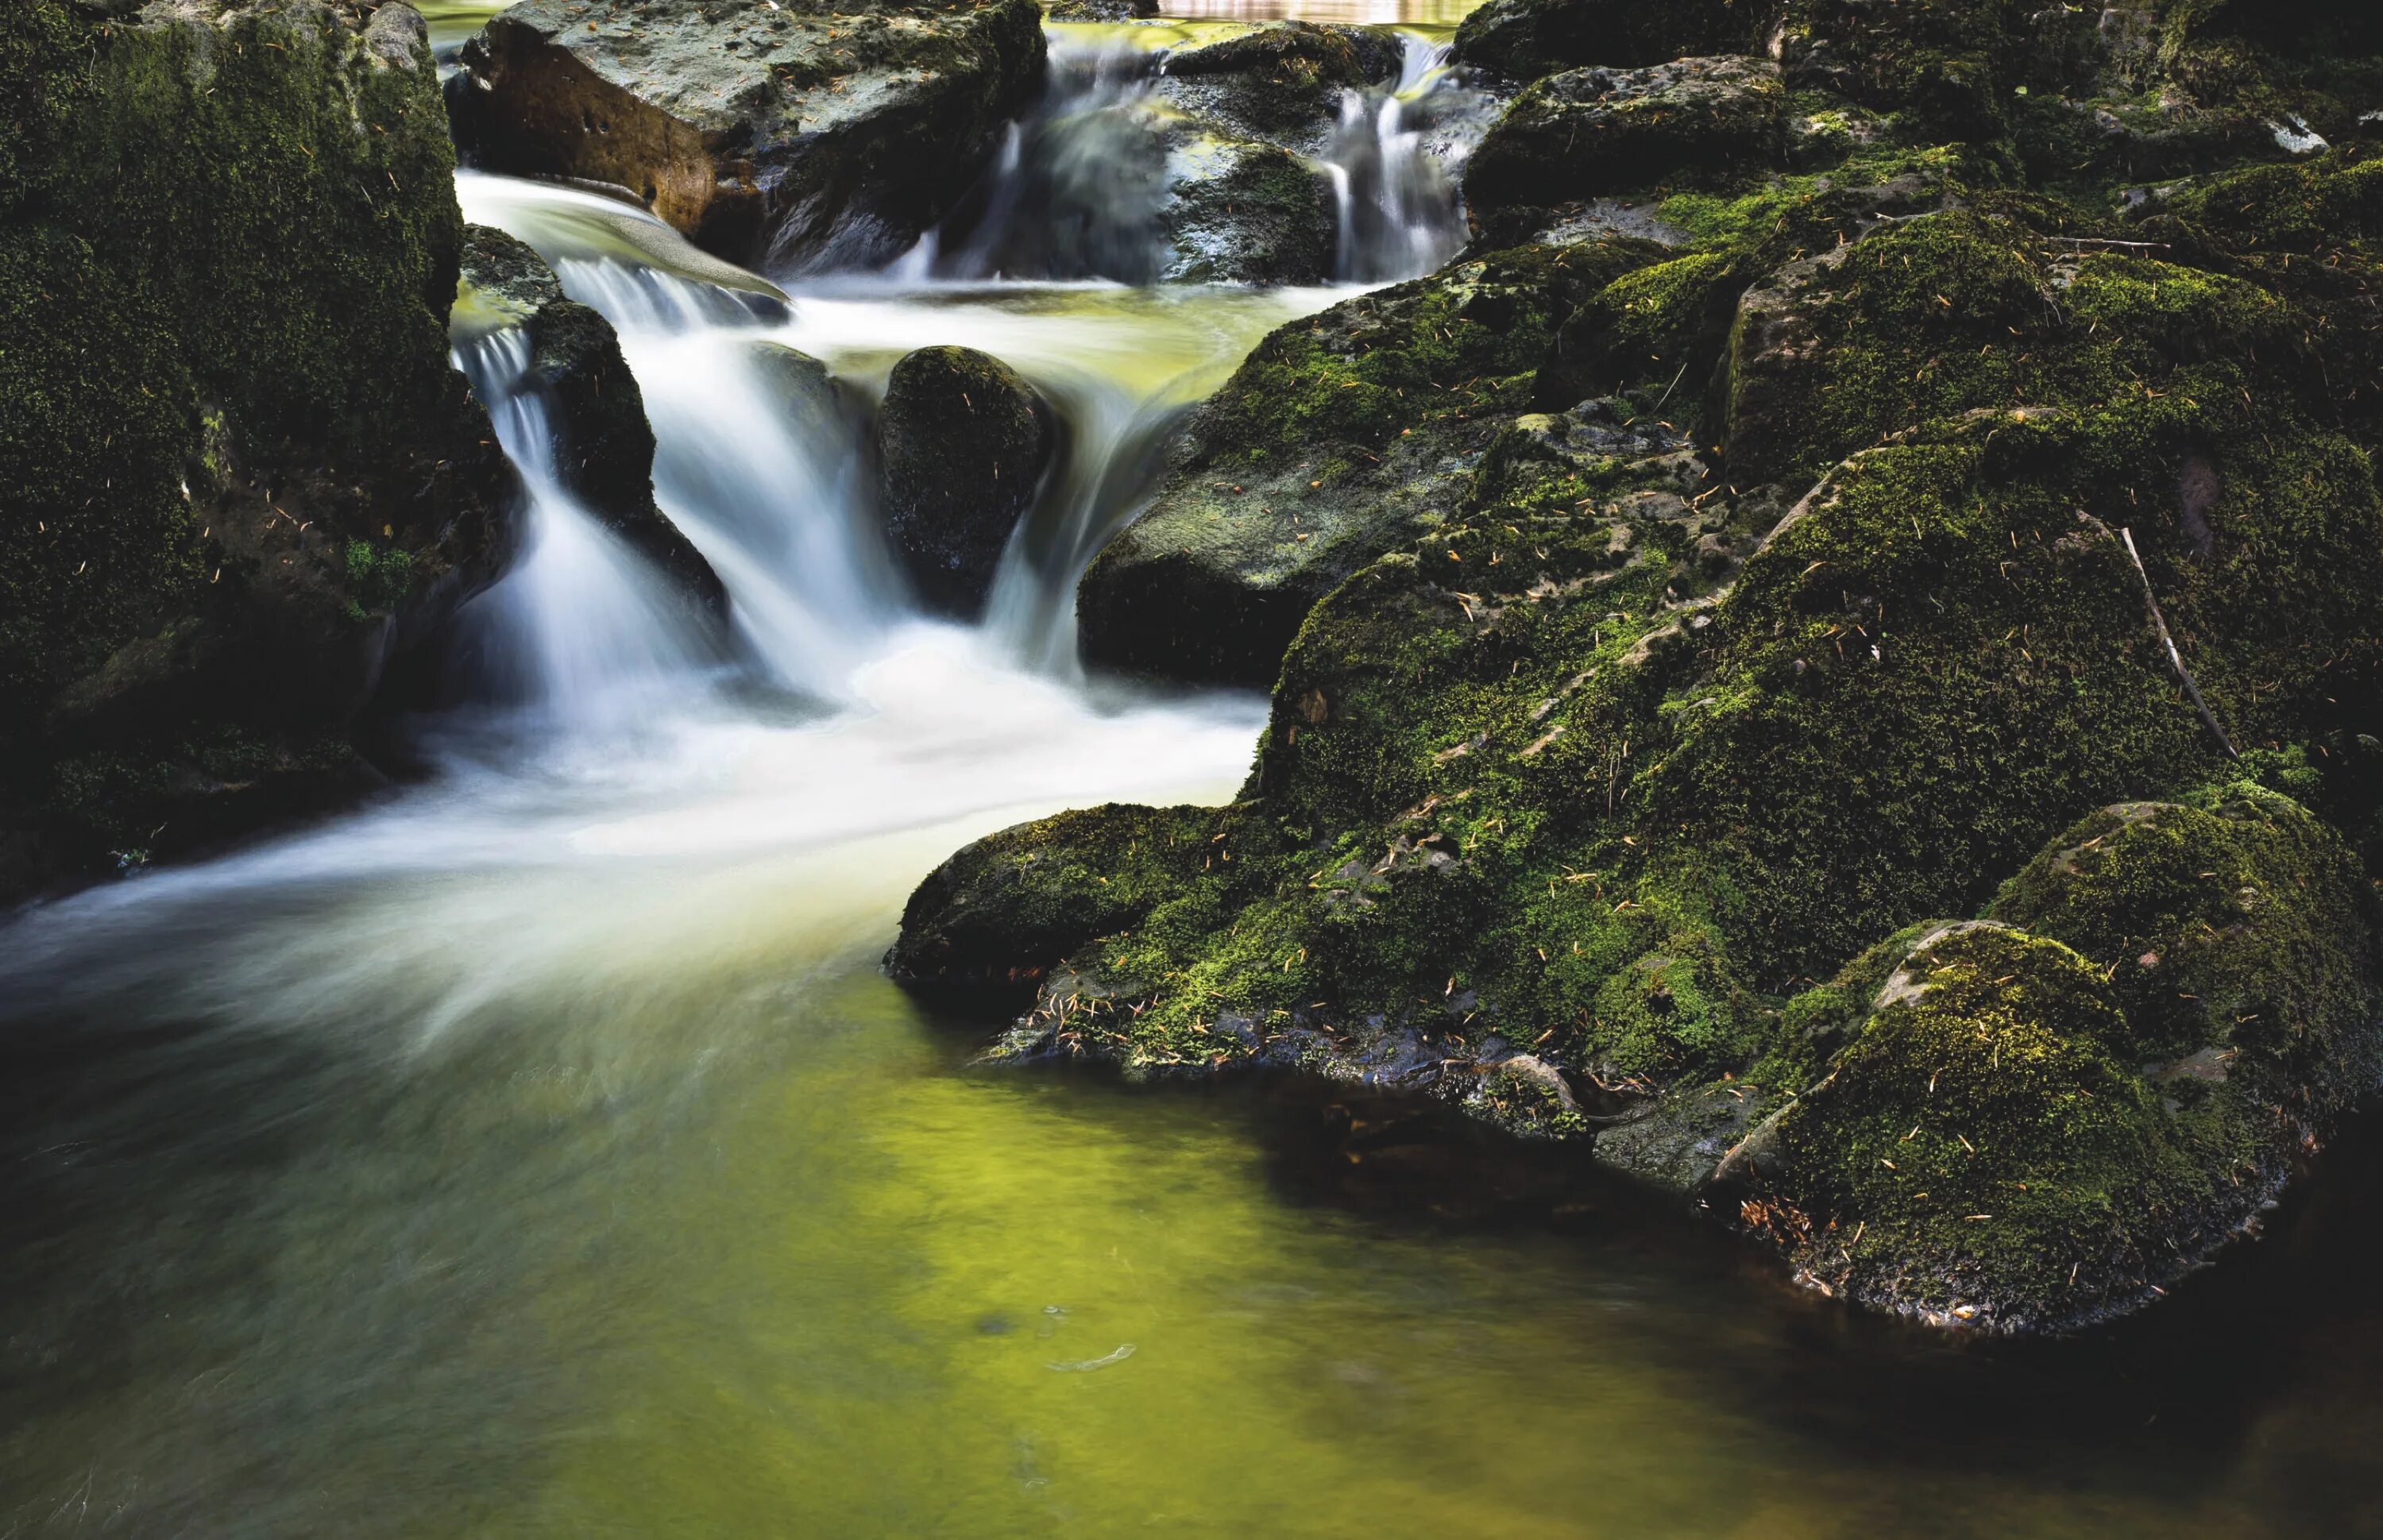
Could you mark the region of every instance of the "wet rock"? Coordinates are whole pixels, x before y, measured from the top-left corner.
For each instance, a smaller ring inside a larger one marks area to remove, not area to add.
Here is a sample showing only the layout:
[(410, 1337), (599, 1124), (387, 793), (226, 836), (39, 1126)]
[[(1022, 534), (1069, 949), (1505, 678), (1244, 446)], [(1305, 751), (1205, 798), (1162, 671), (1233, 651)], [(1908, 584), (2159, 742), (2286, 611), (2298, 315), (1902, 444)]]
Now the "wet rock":
[(935, 347), (911, 352), (892, 372), (878, 427), (883, 511), (888, 536), (922, 598), (933, 609), (967, 617), (980, 612), (1011, 531), (1031, 506), (1055, 446), (1056, 425), (1049, 407), (1026, 381), (1001, 361), (969, 348)]
[(1527, 248), (1452, 265), (1438, 274), (1353, 299), (1271, 334), (1202, 412), (1149, 510), (1101, 554), (1079, 586), (1079, 621), (1087, 661), (1174, 677), (1267, 684), (1307, 610), (1349, 573), (1449, 513), (1481, 452), (1520, 398), (1558, 320), (1608, 276), (1661, 250), (1631, 241), (1568, 249)]
[(1456, 31), (1452, 56), (1459, 63), (1493, 71), (1517, 82), (1528, 82), (1545, 75), (1589, 67), (1638, 68), (1695, 55), (1756, 52), (1762, 45), (1763, 7), (1722, 0), (1684, 0), (1676, 4), (1649, 5), (1629, 0), (1491, 0), (1466, 16)]
[(1684, 178), (1710, 177), (1778, 164), (1784, 154), (1784, 95), (1777, 65), (1740, 55), (1684, 59), (1639, 69), (1588, 68), (1542, 79), (1516, 98), (1481, 141), (1463, 173), (1467, 203), (1479, 210), (1547, 206), (1634, 191)]
[(1193, 124), (1178, 121), (1167, 154), (1165, 197), (1158, 220), (1173, 256), (1160, 277), (1167, 281), (1242, 282), (1264, 285), (1320, 283), (1330, 277), (1335, 264), (1336, 230), (1328, 183), (1316, 169), (1275, 145), (1218, 138)]
[(91, 8), (29, 0), (0, 11), (0, 96), (9, 101), (0, 191), (0, 309), (12, 339), (0, 356), (0, 844), (20, 854), (0, 880), (0, 903), (36, 884), (163, 857), (329, 805), (377, 778), (358, 761), (366, 705), (414, 647), (498, 571), (512, 548), (512, 484), (485, 413), (449, 363), (445, 324), (462, 238), (444, 116), (423, 21), (405, 6), (182, 4), (99, 21)]
[(565, 298), (560, 284), (533, 249), (499, 229), (467, 226), (462, 258), (462, 282), (451, 327), (459, 343), (511, 326), (526, 332), (531, 349), (525, 382), (546, 398), (554, 436), (554, 461), (558, 480), (587, 511), (655, 565), (675, 590), (715, 614), (725, 610), (726, 592), (710, 564), (657, 506), (651, 484), (655, 443), (639, 388), (611, 326), (597, 311)]
[(740, 263), (782, 271), (876, 264), (906, 251), (969, 186), (1039, 81), (1043, 57), (1039, 10), (1027, 0), (845, 12), (706, 4), (706, 0), (525, 0), (494, 19), (463, 54), (475, 85), (476, 150), (492, 168), (589, 179), (627, 188), (704, 248)]
[(1376, 30), (1285, 20), (1167, 53), (1157, 86), (1159, 96), (1186, 112), (1216, 123), (1236, 135), (1314, 153), (1339, 117), (1343, 92), (1394, 82), (1400, 72), (1402, 53), (1396, 38)]
[(1162, 809), (1114, 804), (1021, 825), (975, 843), (943, 863), (920, 884), (906, 905), (900, 936), (884, 959), (888, 974), (906, 987), (977, 1004), (1012, 1007), (1032, 995), (1067, 955), (1093, 939), (1140, 922), (1183, 870), (1194, 867), (1208, 847), (1213, 814), (1198, 809)]
[(1723, 1083), (1679, 1090), (1646, 1101), (1597, 1132), (1593, 1154), (1600, 1164), (1684, 1196), (1694, 1194), (1712, 1181), (1718, 1167), (1770, 1110), (1773, 1098), (1760, 1087)]
[(1115, 22), (1147, 18), (1157, 15), (1156, 0), (1056, 0), (1045, 9), (1049, 20), (1063, 22)]

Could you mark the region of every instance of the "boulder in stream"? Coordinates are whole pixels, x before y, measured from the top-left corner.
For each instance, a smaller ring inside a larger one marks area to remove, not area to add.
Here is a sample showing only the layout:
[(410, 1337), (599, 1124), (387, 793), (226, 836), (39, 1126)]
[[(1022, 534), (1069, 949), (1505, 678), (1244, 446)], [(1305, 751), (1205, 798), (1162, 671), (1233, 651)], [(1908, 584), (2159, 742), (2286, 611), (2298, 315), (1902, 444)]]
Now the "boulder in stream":
[(628, 367), (613, 328), (598, 311), (566, 298), (551, 270), (528, 244), (491, 227), (466, 228), (459, 293), (451, 326), (459, 342), (513, 326), (526, 333), (531, 347), (526, 383), (544, 396), (549, 407), (557, 479), (590, 513), (660, 569), (673, 588), (708, 610), (724, 611), (727, 594), (710, 565), (657, 506), (651, 484), (655, 442), (637, 382)]
[(1309, 153), (1318, 150), (1339, 117), (1343, 92), (1395, 83), (1401, 67), (1401, 45), (1394, 35), (1377, 30), (1284, 20), (1167, 52), (1157, 93), (1184, 111), (1217, 123), (1232, 133)]
[(1056, 424), (1049, 405), (1014, 369), (990, 355), (960, 346), (925, 348), (905, 356), (893, 369), (879, 424), (883, 509), (889, 536), (920, 595), (935, 610), (968, 618), (981, 611), (1010, 533), (1031, 507), (1056, 446)]
[(1465, 483), (1506, 413), (1522, 406), (1560, 323), (1615, 276), (1663, 254), (1652, 242), (1612, 240), (1566, 249), (1525, 247), (1453, 265), (1432, 276), (1352, 298), (1271, 333), (1201, 411), (1146, 512), (1105, 548), (1081, 579), (1078, 598), (1082, 653), (1089, 662), (1170, 678), (1267, 684), (1310, 608), (1354, 571), (1456, 513)]
[(972, 0), (844, 11), (687, 0), (525, 0), (494, 19), (463, 54), (474, 85), (469, 120), (477, 154), (490, 168), (587, 179), (625, 187), (705, 249), (747, 265), (779, 271), (880, 264), (907, 249), (968, 189), (1040, 81), (1043, 55), (1040, 12), (1031, 0)]
[(9, 339), (0, 357), (0, 904), (38, 887), (189, 851), (349, 798), (374, 782), (366, 708), (413, 648), (499, 571), (514, 545), (512, 483), (485, 411), (450, 363), (446, 326), (462, 236), (446, 117), (424, 22), (411, 7), (294, 0), (270, 6), (197, 0), (138, 9), (13, 0), (0, 14), (0, 312)]

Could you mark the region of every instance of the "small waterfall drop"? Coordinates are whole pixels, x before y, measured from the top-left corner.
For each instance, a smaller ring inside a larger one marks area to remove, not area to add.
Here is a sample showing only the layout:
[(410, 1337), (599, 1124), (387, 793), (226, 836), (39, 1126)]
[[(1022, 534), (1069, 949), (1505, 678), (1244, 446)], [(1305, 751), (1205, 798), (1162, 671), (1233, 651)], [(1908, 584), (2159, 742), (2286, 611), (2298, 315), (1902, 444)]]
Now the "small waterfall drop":
[[(1176, 179), (1224, 164), (1206, 119), (1188, 115), (1164, 93), (1173, 28), (1053, 24), (1045, 93), (1027, 117), (1011, 127), (1003, 149), (969, 197), (896, 266), (899, 275), (967, 281), (1098, 279), (1144, 285), (1170, 277), (1187, 258), (1167, 237), (1170, 206), (1182, 191)], [(1290, 152), (1329, 187), (1335, 218), (1330, 277), (1340, 283), (1378, 284), (1420, 276), (1449, 259), (1467, 234), (1452, 173), (1486, 123), (1481, 96), (1448, 67), (1449, 44), (1401, 30), (1396, 76), (1342, 92), (1336, 119), (1260, 141)]]
[(1447, 261), (1464, 243), (1466, 229), (1451, 171), (1471, 147), (1470, 124), (1478, 95), (1462, 85), (1448, 67), (1449, 44), (1402, 31), (1401, 76), (1386, 89), (1343, 91), (1340, 117), (1324, 158), (1331, 170), (1338, 207), (1337, 278), (1345, 283), (1376, 284), (1421, 276)]
[(475, 659), (484, 695), (567, 734), (599, 734), (636, 720), (660, 697), (677, 692), (710, 659), (707, 640), (696, 617), (645, 563), (563, 488), (557, 472), (548, 403), (528, 378), (532, 342), (525, 331), (509, 327), (459, 345), (454, 359), (488, 409), (500, 443), (521, 476), (525, 499), (524, 545), (513, 567), (499, 584), (475, 598), (459, 619), (465, 654)]

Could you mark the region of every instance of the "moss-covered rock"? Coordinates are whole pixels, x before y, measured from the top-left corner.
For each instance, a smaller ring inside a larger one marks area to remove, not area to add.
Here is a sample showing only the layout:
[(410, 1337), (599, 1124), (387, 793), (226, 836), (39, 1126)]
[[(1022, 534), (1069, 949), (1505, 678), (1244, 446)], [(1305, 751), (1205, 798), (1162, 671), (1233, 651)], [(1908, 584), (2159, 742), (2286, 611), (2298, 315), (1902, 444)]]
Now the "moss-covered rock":
[[(0, 889), (88, 870), (126, 829), (160, 855), (225, 832), (216, 787), (272, 777), (208, 773), (186, 749), (232, 732), (254, 748), (241, 762), (306, 780), (345, 735), (390, 659), (493, 573), (509, 549), (508, 478), (485, 414), (448, 363), (445, 319), (455, 288), (461, 231), (443, 111), (421, 19), (404, 6), (206, 4), (116, 16), (36, 0), (0, 15), (0, 92), (12, 104), (0, 143), (0, 700), (7, 823), (43, 833)], [(55, 770), (69, 756), (103, 753), (136, 770), (70, 793)], [(249, 797), (237, 823), (270, 816), (270, 797)]]
[(1618, 272), (1661, 253), (1650, 243), (1622, 240), (1569, 249), (1526, 248), (1453, 265), (1437, 275), (1352, 299), (1269, 335), (1203, 410), (1151, 508), (1094, 562), (1079, 587), (1080, 622), (1087, 661), (1178, 677), (1266, 684), (1308, 609), (1352, 571), (1451, 513), (1469, 467), (1493, 433), (1497, 414), (1524, 405), (1556, 325)]
[(1031, 386), (1003, 362), (975, 350), (947, 346), (919, 350), (903, 357), (893, 369), (878, 425), (883, 510), (889, 537), (921, 597), (935, 610), (969, 617), (982, 610), (1002, 552), (1019, 521), (1031, 506), (1055, 448), (1056, 425), (1052, 411)]
[(1628, 0), (1490, 0), (1464, 17), (1453, 39), (1452, 56), (1458, 63), (1491, 70), (1517, 81), (1588, 67), (1639, 68), (1691, 56), (1758, 52), (1764, 43), (1763, 29), (1774, 8), (1745, 0), (1685, 0), (1653, 6)]
[(517, 330), (528, 350), (520, 387), (542, 396), (553, 437), (552, 460), (558, 483), (598, 519), (654, 564), (675, 590), (715, 615), (726, 610), (726, 591), (707, 561), (659, 509), (651, 487), (655, 442), (639, 389), (610, 323), (591, 308), (565, 298), (558, 280), (533, 249), (500, 229), (467, 226), (462, 257), (462, 279), (451, 322), (451, 336), (463, 348)]
[[(2199, 6), (2107, 6), (2098, 18), (1992, 6), (1799, 0), (1763, 9), (1781, 35), (1781, 158), (1601, 200), (1578, 189), (1481, 228), (1550, 238), (1340, 308), (1273, 337), (1204, 414), (1148, 518), (1095, 566), (1081, 593), (1088, 656), (1204, 660), (1303, 618), (1275, 669), (1264, 652), (1212, 671), (1275, 686), (1254, 771), (1229, 808), (1183, 811), (1199, 861), (1140, 881), (1159, 893), (1138, 919), (1069, 943), (999, 1052), (1089, 1053), (1150, 1075), (1277, 1065), (1439, 1097), (1522, 1135), (1585, 1140), (1606, 1164), (1722, 1207), (1787, 1250), (1807, 1281), (1874, 1305), (2015, 1330), (2058, 1329), (2134, 1307), (2240, 1227), (2377, 1072), (2372, 901), (2358, 853), (2383, 843), (2383, 506), (2374, 477), (2378, 317), (2364, 161), (2355, 148), (2134, 197), (2098, 162), (2056, 179), (2026, 146), (2031, 103), (2168, 90), (2216, 114), (2356, 79)], [(1519, 308), (1541, 353), (1490, 352), (1496, 388), (1451, 400), (1452, 357), (1497, 344), (1433, 310), (1522, 255), (1579, 279)], [(1074, 840), (1067, 859), (1095, 878), (1116, 869)]]
[(881, 264), (906, 250), (962, 195), (994, 154), (1005, 125), (1031, 98), (1043, 67), (1041, 11), (1029, 0), (928, 0), (897, 8), (724, 7), (703, 0), (526, 0), (497, 17), (463, 54), (475, 85), (467, 126), (475, 153), (494, 168), (591, 179), (628, 188), (700, 246), (736, 262), (780, 271)]
[(1469, 208), (1477, 218), (1514, 206), (1547, 207), (1565, 202), (1646, 189), (1679, 179), (1707, 181), (1777, 164), (1784, 154), (1784, 93), (1777, 67), (1767, 60), (1742, 55), (1682, 59), (1636, 69), (1587, 68), (1542, 79), (1518, 96), (1486, 134), (1467, 163), (1463, 181)]
[(1401, 67), (1401, 50), (1395, 36), (1371, 29), (1282, 20), (1168, 51), (1156, 89), (1160, 96), (1188, 113), (1213, 121), (1235, 135), (1313, 152), (1337, 119), (1343, 92), (1395, 82)]
[(1135, 927), (1208, 852), (1213, 816), (1202, 810), (1111, 805), (1022, 825), (970, 845), (929, 874), (906, 906), (902, 933), (885, 961), (892, 977), (916, 989), (1006, 1004), (1031, 995), (1061, 959), (1088, 942)]
[(1786, 1246), (1809, 1280), (1888, 1308), (2001, 1330), (2074, 1327), (2137, 1304), (2241, 1231), (2376, 1074), (2377, 997), (2371, 893), (2340, 839), (2290, 800), (2238, 782), (2215, 787), (2183, 804), (2125, 804), (2093, 814), (2058, 838), (2003, 891), (1985, 924), (1938, 926), (1872, 951), (1828, 992), (1876, 989), (1821, 1078), (1771, 1121), (1744, 1160), (1747, 1222)]

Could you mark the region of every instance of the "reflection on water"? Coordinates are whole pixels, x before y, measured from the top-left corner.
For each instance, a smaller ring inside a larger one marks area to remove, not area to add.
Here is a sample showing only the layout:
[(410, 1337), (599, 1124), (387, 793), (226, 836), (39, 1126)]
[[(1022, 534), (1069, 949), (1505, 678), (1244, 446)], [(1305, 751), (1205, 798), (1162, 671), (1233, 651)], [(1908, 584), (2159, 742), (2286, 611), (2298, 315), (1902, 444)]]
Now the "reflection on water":
[(272, 1535), (1407, 1536), (2283, 1536), (2372, 1533), (2383, 1323), (2367, 1294), (2383, 1157), (2353, 1149), (2264, 1243), (2130, 1336), (2047, 1351), (1967, 1350), (1786, 1293), (1732, 1246), (1592, 1179), (1513, 1189), (1509, 1170), (1388, 1111), (1264, 1086), (1136, 1091), (1089, 1077), (967, 1068), (968, 1031), (926, 1019), (874, 970), (903, 888), (963, 830), (953, 824), (864, 837), (708, 818), (694, 843), (661, 820), (543, 822), (517, 807), (445, 822), (445, 845), (403, 814), (280, 868), (183, 880), (136, 906), (100, 900), (38, 936), (0, 1051), (0, 1534)]

